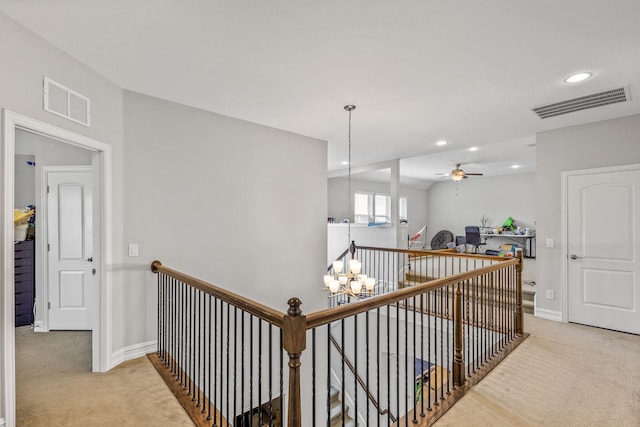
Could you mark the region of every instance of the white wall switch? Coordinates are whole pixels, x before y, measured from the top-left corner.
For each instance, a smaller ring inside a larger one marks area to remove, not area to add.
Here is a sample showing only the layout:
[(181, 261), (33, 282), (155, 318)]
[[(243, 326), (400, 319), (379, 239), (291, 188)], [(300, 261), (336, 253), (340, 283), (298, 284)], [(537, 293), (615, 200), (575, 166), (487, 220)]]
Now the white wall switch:
[(549, 248), (553, 248), (554, 246), (554, 240), (551, 238), (547, 238), (546, 241), (546, 247)]
[(128, 253), (130, 257), (137, 257), (139, 253), (138, 248), (138, 244), (134, 244), (129, 244), (128, 247)]
[(555, 290), (546, 290), (546, 298), (552, 300), (555, 298), (554, 291)]

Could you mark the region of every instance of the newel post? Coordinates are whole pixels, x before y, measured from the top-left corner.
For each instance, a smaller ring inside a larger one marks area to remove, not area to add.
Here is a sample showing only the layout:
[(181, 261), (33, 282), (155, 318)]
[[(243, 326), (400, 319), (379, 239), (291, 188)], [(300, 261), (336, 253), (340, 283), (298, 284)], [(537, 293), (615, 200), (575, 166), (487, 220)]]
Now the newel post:
[(522, 276), (524, 257), (523, 259), (522, 251), (518, 251), (518, 256), (519, 262), (516, 266), (516, 299), (515, 322), (515, 331), (517, 335), (523, 335), (523, 321), (522, 298)]
[(453, 372), (453, 378), (454, 386), (461, 387), (465, 384), (465, 374), (463, 354), (463, 345), (464, 341), (463, 336), (463, 324), (462, 319), (463, 315), (462, 310), (462, 297), (461, 282), (458, 282), (456, 288), (454, 304), (454, 349)]
[(293, 297), (288, 300), (289, 309), (283, 319), (283, 347), (287, 351), (289, 358), (288, 364), (289, 368), (288, 427), (300, 427), (301, 423), (300, 368), (301, 364), (300, 359), (301, 354), (306, 347), (306, 316), (302, 315), (302, 311), (300, 307), (301, 303), (300, 299)]

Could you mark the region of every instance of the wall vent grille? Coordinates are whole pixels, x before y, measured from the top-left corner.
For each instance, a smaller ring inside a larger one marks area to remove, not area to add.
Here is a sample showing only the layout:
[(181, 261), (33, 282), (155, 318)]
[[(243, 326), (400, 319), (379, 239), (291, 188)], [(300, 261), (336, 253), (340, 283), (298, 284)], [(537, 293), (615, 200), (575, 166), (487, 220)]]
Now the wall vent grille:
[(44, 78), (43, 97), (43, 106), (44, 110), (88, 127), (90, 127), (90, 99), (45, 76)]
[(539, 106), (532, 109), (539, 117), (543, 119), (586, 109), (622, 102), (626, 102), (631, 99), (628, 86), (609, 90), (568, 100)]

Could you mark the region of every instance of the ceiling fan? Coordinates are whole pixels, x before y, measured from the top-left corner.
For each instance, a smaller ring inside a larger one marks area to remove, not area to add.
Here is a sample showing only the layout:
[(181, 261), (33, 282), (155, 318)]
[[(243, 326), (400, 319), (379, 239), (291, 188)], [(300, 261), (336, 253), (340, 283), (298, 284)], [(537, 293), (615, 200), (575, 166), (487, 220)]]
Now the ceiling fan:
[(482, 173), (467, 173), (463, 170), (460, 168), (461, 164), (456, 164), (456, 168), (453, 170), (448, 174), (441, 174), (444, 176), (451, 176), (451, 178), (455, 181), (460, 181), (460, 180), (468, 178), (470, 176), (481, 176), (484, 174)]

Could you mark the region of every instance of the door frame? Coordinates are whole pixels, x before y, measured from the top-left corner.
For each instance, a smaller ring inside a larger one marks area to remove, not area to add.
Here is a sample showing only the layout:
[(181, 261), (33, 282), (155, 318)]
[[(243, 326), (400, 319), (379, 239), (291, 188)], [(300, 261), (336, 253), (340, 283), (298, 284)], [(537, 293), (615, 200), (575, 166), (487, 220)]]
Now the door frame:
[[(94, 151), (93, 167), (98, 173), (98, 191), (100, 202), (94, 214), (100, 217), (100, 229), (94, 234), (100, 241), (100, 261), (97, 265), (99, 272), (97, 279), (98, 291), (100, 301), (99, 326), (92, 331), (92, 370), (103, 372), (111, 368), (112, 330), (112, 303), (111, 298), (112, 282), (111, 275), (106, 273), (105, 268), (112, 265), (112, 150), (110, 145), (92, 138), (78, 134), (7, 109), (2, 109), (3, 126), (2, 137), (2, 145), (3, 183), (0, 187), (2, 192), (0, 199), (3, 212), (7, 213), (14, 208), (15, 138), (16, 130), (24, 130)], [(1, 316), (3, 320), (2, 335), (3, 342), (2, 369), (4, 405), (7, 425), (15, 425), (15, 319), (14, 294), (15, 290), (14, 277), (14, 226), (12, 218), (8, 214), (3, 216), (2, 225), (0, 229), (0, 255), (2, 259), (2, 280), (5, 286), (0, 306)]]
[(568, 275), (569, 271), (568, 237), (568, 224), (569, 220), (568, 215), (568, 204), (569, 200), (568, 187), (569, 178), (573, 176), (626, 171), (640, 169), (640, 163), (635, 164), (619, 165), (607, 167), (602, 167), (561, 172), (561, 234), (562, 238), (561, 249), (561, 288), (563, 301), (562, 308), (562, 322), (568, 323), (569, 319), (569, 306), (568, 293), (569, 279)]
[[(42, 318), (43, 322), (39, 330), (36, 324), (35, 331), (50, 332), (49, 314), (50, 312), (47, 308), (47, 302), (51, 300), (49, 298), (50, 290), (50, 283), (47, 283), (49, 276), (49, 261), (47, 244), (50, 243), (49, 236), (49, 219), (48, 221), (49, 209), (48, 194), (45, 190), (48, 185), (50, 173), (71, 172), (92, 172), (92, 187), (95, 188), (95, 172), (93, 166), (44, 166), (42, 169), (39, 206), (38, 210), (40, 219), (38, 232), (41, 237), (37, 247), (38, 255), (43, 254), (40, 257), (40, 274), (36, 279), (48, 285), (42, 287), (42, 298), (37, 299), (38, 309), (42, 310), (44, 314)], [(99, 318), (96, 314), (100, 312), (99, 296), (96, 292), (95, 297), (90, 302), (92, 330), (96, 329), (96, 326), (100, 324)], [(97, 261), (96, 265), (100, 265), (99, 234), (99, 228), (94, 227), (93, 234), (93, 245), (92, 252), (93, 258)], [(99, 200), (94, 200), (92, 204), (94, 208), (99, 204)], [(94, 216), (94, 224), (100, 218)]]

